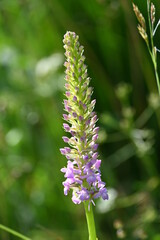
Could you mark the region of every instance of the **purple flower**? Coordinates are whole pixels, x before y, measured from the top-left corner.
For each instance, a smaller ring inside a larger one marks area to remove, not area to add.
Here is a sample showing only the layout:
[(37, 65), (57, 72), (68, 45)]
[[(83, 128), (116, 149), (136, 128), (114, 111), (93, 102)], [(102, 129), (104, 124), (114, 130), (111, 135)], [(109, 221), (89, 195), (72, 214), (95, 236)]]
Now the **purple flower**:
[(97, 160), (94, 165), (97, 170), (99, 169), (101, 164), (101, 160)]
[(79, 198), (81, 201), (85, 201), (90, 199), (90, 195), (89, 191), (85, 188), (83, 188), (79, 193), (80, 198), (79, 196)]
[(67, 143), (69, 142), (69, 138), (64, 136), (63, 138), (62, 136), (63, 141), (66, 143)]
[(68, 132), (70, 131), (70, 128), (68, 124), (64, 123), (63, 126), (65, 131)]
[(77, 101), (77, 97), (75, 95), (73, 98), (73, 101)]
[(103, 189), (100, 189), (101, 196), (103, 199), (104, 200), (108, 200), (108, 193), (106, 188), (101, 188)]
[(81, 202), (79, 195), (75, 193), (77, 192), (73, 191), (72, 200), (75, 204), (80, 204)]
[(66, 150), (62, 148), (61, 147), (60, 151), (62, 155), (65, 155), (66, 154)]
[(94, 134), (96, 135), (93, 135), (92, 140), (95, 142), (98, 138), (98, 134)]
[(91, 174), (87, 174), (90, 176), (87, 177), (87, 181), (89, 184), (90, 185), (96, 181), (96, 177), (94, 173), (93, 175)]
[(66, 96), (69, 97), (70, 97), (71, 93), (68, 91), (66, 91)]
[(98, 152), (94, 152), (92, 156), (92, 159), (97, 159), (98, 156)]
[(65, 119), (67, 121), (69, 118), (70, 117), (66, 114), (63, 114), (64, 121)]
[(66, 91), (64, 103), (65, 111), (69, 114), (63, 114), (63, 119), (70, 124), (64, 123), (63, 126), (65, 131), (71, 133), (71, 138), (64, 136), (62, 138), (66, 144), (67, 142), (71, 147), (65, 147), (60, 149), (61, 153), (68, 159), (67, 167), (62, 168), (61, 171), (66, 179), (63, 183), (64, 189), (64, 194), (67, 195), (71, 189), (72, 192), (72, 201), (76, 204), (80, 204), (81, 202), (88, 201), (94, 204), (94, 199), (101, 197), (106, 201), (108, 198), (108, 193), (104, 182), (102, 182), (100, 168), (101, 162), (98, 158), (98, 145), (97, 143), (99, 127), (96, 127), (97, 117), (96, 113), (93, 111), (97, 100), (91, 100), (93, 89), (89, 87), (90, 79), (87, 75), (87, 68), (84, 62), (85, 58), (83, 54), (83, 47), (79, 44), (77, 35), (72, 32), (67, 32), (64, 37), (64, 44), (66, 60), (65, 64), (66, 70), (66, 81), (65, 85)]
[(89, 158), (87, 154), (83, 156), (83, 160), (88, 160)]

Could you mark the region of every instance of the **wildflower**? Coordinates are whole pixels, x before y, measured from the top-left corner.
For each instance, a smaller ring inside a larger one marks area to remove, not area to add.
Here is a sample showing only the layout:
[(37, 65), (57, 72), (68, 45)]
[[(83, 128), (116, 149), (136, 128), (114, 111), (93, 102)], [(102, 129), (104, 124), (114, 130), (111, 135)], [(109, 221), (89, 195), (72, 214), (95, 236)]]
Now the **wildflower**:
[(96, 100), (91, 100), (93, 89), (89, 87), (90, 79), (87, 75), (87, 68), (84, 62), (85, 58), (83, 54), (84, 50), (82, 45), (81, 47), (78, 40), (79, 37), (73, 32), (67, 32), (64, 37), (64, 44), (66, 60), (64, 64), (66, 68), (66, 83), (65, 85), (66, 91), (65, 95), (67, 99), (64, 100), (64, 109), (67, 114), (63, 114), (63, 119), (68, 122), (63, 124), (64, 130), (70, 134), (70, 139), (67, 135), (62, 137), (65, 143), (68, 143), (70, 147), (65, 147), (60, 150), (63, 155), (65, 155), (68, 160), (67, 166), (61, 169), (66, 179), (63, 183), (64, 189), (64, 194), (67, 195), (71, 189), (72, 191), (72, 201), (76, 204), (80, 204), (81, 202), (88, 201), (94, 203), (94, 199), (101, 197), (105, 200), (108, 199), (108, 193), (104, 182), (102, 182), (100, 168), (101, 162), (98, 158), (98, 151), (97, 153), (98, 145), (97, 143), (99, 127), (96, 127), (97, 116), (95, 112), (93, 111), (95, 106)]

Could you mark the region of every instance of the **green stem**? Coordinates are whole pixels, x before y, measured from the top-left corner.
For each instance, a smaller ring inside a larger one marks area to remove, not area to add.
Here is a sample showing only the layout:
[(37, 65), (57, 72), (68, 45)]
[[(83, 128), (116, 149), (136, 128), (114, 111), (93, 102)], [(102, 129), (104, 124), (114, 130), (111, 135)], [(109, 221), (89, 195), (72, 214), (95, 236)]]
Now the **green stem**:
[(89, 202), (87, 201), (85, 202), (84, 203), (85, 210), (87, 222), (89, 235), (89, 240), (98, 240), (96, 237), (96, 233), (95, 224), (93, 212), (92, 205), (91, 203), (89, 207)]
[(158, 89), (159, 97), (160, 95), (160, 83), (159, 76), (157, 70), (157, 64), (155, 58), (154, 60), (152, 59), (154, 67), (156, 80)]
[(153, 49), (151, 53), (151, 51), (148, 42), (147, 44), (148, 50), (149, 52), (153, 63), (155, 75), (157, 86), (159, 95), (160, 97), (160, 82), (158, 73), (157, 68), (157, 64), (155, 54), (153, 51), (155, 50)]
[(31, 240), (31, 239), (13, 230), (5, 226), (0, 224), (0, 229), (1, 229), (10, 233), (13, 235), (14, 235), (24, 240)]
[(156, 52), (155, 50), (153, 38), (153, 28), (151, 23), (150, 12), (150, 0), (147, 0), (147, 7), (148, 17), (149, 27), (150, 35), (151, 45), (151, 49), (150, 51), (150, 47), (148, 43), (147, 44), (148, 49), (151, 56), (152, 61), (153, 63), (155, 74), (157, 85), (159, 95), (160, 97), (160, 82), (158, 73), (157, 68)]

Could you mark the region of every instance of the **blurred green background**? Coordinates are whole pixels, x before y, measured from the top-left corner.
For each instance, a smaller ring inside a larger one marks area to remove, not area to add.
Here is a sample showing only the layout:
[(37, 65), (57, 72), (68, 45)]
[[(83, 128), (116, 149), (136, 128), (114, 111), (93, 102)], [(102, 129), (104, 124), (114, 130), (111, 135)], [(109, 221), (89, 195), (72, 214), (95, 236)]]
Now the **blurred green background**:
[[(136, 28), (137, 22), (132, 10), (131, 1), (127, 0), (10, 0), (0, 0), (0, 223), (24, 234), (35, 240), (87, 240), (88, 236), (83, 205), (74, 205), (69, 197), (64, 197), (62, 188), (63, 175), (59, 169), (66, 165), (66, 159), (59, 153), (59, 148), (64, 146), (62, 139), (63, 134), (62, 123), (64, 84), (64, 53), (62, 41), (64, 35), (67, 30), (74, 31), (80, 36), (80, 41), (84, 46), (91, 83), (94, 88), (94, 96), (97, 100), (96, 109), (99, 118), (100, 132), (99, 140), (103, 179), (107, 184), (111, 200), (105, 201), (97, 200), (94, 210), (98, 236), (100, 240), (112, 240), (119, 239), (132, 240), (145, 239), (160, 240), (160, 183), (159, 168), (160, 140), (159, 136), (160, 126), (160, 105), (151, 61), (145, 45)], [(17, 238), (5, 232), (0, 229), (0, 240), (16, 240)], [(146, 17), (146, 1), (135, 1)], [(156, 46), (160, 48), (160, 30), (158, 30), (155, 39)], [(155, 0), (157, 19), (160, 14), (159, 0)]]

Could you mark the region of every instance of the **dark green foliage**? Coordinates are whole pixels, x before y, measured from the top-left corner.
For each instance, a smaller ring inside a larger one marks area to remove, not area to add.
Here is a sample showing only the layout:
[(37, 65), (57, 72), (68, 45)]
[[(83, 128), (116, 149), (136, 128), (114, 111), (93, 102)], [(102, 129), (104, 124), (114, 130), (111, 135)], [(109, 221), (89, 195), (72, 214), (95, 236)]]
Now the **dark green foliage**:
[[(160, 239), (159, 231), (160, 185), (159, 171), (160, 127), (160, 101), (157, 94), (157, 90), (151, 62), (143, 41), (139, 35), (136, 27), (137, 23), (132, 10), (131, 1), (125, 0), (67, 0), (0, 0), (0, 7), (0, 223), (29, 236), (34, 240), (82, 240), (87, 239), (87, 230), (83, 206), (75, 206), (68, 197), (64, 197), (62, 184), (63, 176), (59, 171), (66, 163), (66, 159), (59, 153), (59, 148), (64, 146), (61, 138), (63, 134), (62, 123), (62, 117), (63, 107), (62, 102), (64, 90), (63, 46), (62, 39), (67, 30), (74, 31), (80, 36), (80, 40), (85, 48), (85, 53), (95, 97), (97, 100), (96, 109), (98, 113), (101, 130), (99, 139), (101, 152), (102, 166), (102, 176), (111, 190), (109, 203), (97, 202), (95, 209), (96, 222), (98, 235), (100, 240), (111, 240), (122, 238), (126, 240), (149, 239), (156, 240)], [(0, 240), (11, 240), (18, 239), (0, 230)], [(138, 1), (135, 2), (146, 16), (146, 1)], [(160, 15), (159, 0), (155, 0), (157, 20)], [(160, 33), (158, 29), (156, 35), (155, 42), (159, 48)]]

